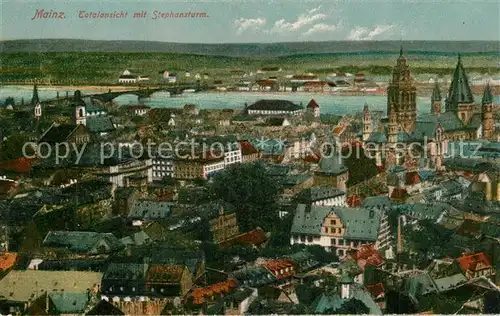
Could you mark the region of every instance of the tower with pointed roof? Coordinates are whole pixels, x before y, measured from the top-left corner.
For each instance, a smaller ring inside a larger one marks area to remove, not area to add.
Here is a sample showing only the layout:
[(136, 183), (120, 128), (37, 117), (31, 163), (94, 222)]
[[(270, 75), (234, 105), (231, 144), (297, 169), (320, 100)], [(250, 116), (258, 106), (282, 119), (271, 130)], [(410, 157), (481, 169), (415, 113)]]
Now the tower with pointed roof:
[(369, 107), (367, 103), (365, 103), (363, 111), (363, 141), (367, 141), (371, 134), (372, 130), (372, 121), (371, 114), (369, 110)]
[(493, 122), (494, 124), (493, 115), (493, 97), (489, 83), (485, 88), (483, 93), (482, 102), (482, 116), (483, 134), (483, 138), (490, 139), (493, 135)]
[(330, 142), (328, 146), (330, 150), (323, 150), (322, 157), (319, 163), (319, 169), (314, 173), (314, 177), (313, 179), (314, 185), (319, 185), (328, 184), (345, 192), (347, 192), (347, 185), (346, 185), (349, 176), (347, 167), (343, 163), (341, 155), (335, 147), (333, 142)]
[(318, 118), (320, 115), (320, 108), (316, 101), (313, 99), (311, 99), (307, 106), (307, 112), (311, 113), (314, 118)]
[(433, 90), (431, 100), (431, 114), (436, 115), (441, 113), (441, 94), (439, 86), (436, 80)]
[(458, 57), (457, 65), (454, 71), (452, 80), (445, 103), (447, 112), (455, 112), (461, 121), (465, 124), (467, 124), (473, 115), (474, 100), (465, 70), (463, 66), (460, 54)]
[(393, 68), (392, 77), (387, 90), (387, 114), (390, 119), (395, 116), (395, 118), (401, 128), (408, 133), (412, 132), (415, 126), (417, 110), (416, 109), (416, 88), (413, 83), (409, 67), (407, 64), (402, 47), (400, 48), (400, 54), (395, 67)]
[(34, 85), (33, 90), (32, 98), (31, 100), (31, 104), (33, 107), (36, 106), (37, 103), (40, 103), (38, 92), (37, 85)]

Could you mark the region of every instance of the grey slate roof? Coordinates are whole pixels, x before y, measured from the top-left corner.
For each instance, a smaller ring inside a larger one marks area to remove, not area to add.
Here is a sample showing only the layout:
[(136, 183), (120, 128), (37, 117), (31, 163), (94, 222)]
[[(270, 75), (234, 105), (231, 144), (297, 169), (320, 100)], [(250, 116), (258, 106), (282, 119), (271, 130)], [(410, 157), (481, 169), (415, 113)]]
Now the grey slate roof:
[(49, 298), (58, 314), (83, 314), (90, 303), (89, 297), (87, 293), (52, 292), (48, 294)]
[(474, 103), (473, 95), (471, 91), (466, 73), (464, 68), (462, 64), (461, 58), (459, 55), (457, 65), (453, 74), (453, 78), (451, 83), (446, 101), (447, 110), (457, 110), (458, 104), (462, 103), (469, 104)]
[(343, 165), (342, 160), (340, 156), (335, 154), (333, 155), (323, 156), (319, 162), (319, 166), (320, 172), (333, 175), (338, 175), (344, 173), (348, 171), (348, 168)]
[(293, 103), (293, 102), (286, 100), (276, 100), (264, 99), (256, 102), (250, 105), (247, 109), (250, 110), (254, 110), (289, 111), (294, 111), (301, 110), (304, 108), (303, 107)]
[(297, 207), (292, 226), (291, 233), (294, 234), (321, 235), (321, 229), (324, 218), (332, 211), (332, 207), (326, 206), (307, 206), (304, 204), (298, 204)]
[(381, 212), (374, 209), (356, 208), (338, 207), (334, 207), (334, 212), (340, 219), (346, 228), (345, 231), (344, 238), (354, 240), (369, 240), (376, 241), (378, 236), (378, 231), (380, 226), (381, 216)]
[(110, 116), (97, 116), (95, 117), (88, 117), (86, 120), (86, 125), (90, 132), (97, 133), (106, 132), (110, 132), (115, 130), (112, 120)]
[(154, 219), (165, 218), (170, 216), (172, 209), (173, 203), (169, 202), (165, 202), (148, 200), (136, 200), (132, 206), (129, 214), (128, 215), (129, 218), (146, 219)]
[(345, 192), (334, 187), (330, 185), (318, 185), (320, 186), (315, 186), (304, 190), (300, 192), (297, 196), (297, 200), (303, 203), (312, 203), (316, 201), (337, 197), (345, 194)]
[(432, 94), (431, 101), (441, 101), (441, 95), (439, 86), (436, 80), (433, 90)]
[(106, 270), (103, 275), (103, 279), (112, 280), (144, 280), (148, 269), (148, 264), (142, 263), (116, 263), (114, 262), (109, 264)]
[(386, 207), (388, 208), (392, 206), (392, 203), (390, 199), (387, 195), (381, 195), (379, 196), (367, 197), (363, 202), (363, 207), (366, 208), (374, 207), (377, 208)]
[(117, 250), (121, 248), (121, 245), (117, 238), (111, 233), (102, 233), (79, 231), (50, 231), (46, 236), (43, 242), (44, 246), (55, 247), (62, 247), (67, 248), (71, 251), (76, 252), (90, 252), (94, 250), (103, 242), (107, 244), (112, 250)]

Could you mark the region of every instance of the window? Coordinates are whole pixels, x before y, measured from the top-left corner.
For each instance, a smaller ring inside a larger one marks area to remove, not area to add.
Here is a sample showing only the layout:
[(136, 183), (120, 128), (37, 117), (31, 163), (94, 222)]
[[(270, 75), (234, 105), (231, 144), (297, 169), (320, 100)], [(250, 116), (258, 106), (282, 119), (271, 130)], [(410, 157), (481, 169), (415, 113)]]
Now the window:
[(331, 245), (336, 245), (336, 239), (335, 238), (331, 238)]
[(338, 251), (338, 255), (341, 256), (345, 255), (344, 254), (344, 250), (340, 249)]
[(336, 220), (331, 220), (331, 225), (336, 225)]
[(124, 290), (123, 287), (120, 287), (120, 291), (124, 292), (122, 291)]

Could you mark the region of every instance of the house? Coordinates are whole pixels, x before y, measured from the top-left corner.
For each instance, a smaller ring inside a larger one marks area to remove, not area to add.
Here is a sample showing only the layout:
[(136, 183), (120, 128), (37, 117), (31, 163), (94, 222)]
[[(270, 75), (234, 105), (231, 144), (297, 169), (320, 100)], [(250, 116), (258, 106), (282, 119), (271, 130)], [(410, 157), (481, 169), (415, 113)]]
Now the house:
[(495, 274), (495, 270), (494, 270), (488, 257), (482, 252), (477, 254), (463, 256), (456, 259), (453, 266), (460, 269), (465, 275), (468, 279), (472, 279), (477, 278), (483, 276), (489, 277)]
[(80, 315), (86, 312), (90, 306), (93, 297), (91, 293), (83, 293), (61, 292), (52, 292), (47, 294), (46, 312), (53, 315)]
[(280, 127), (287, 127), (291, 125), (290, 121), (286, 118), (282, 117), (270, 117), (272, 118), (268, 118), (265, 123), (265, 126), (273, 128), (276, 130), (280, 130)]
[(17, 313), (24, 314), (25, 310), (31, 306), (41, 295), (56, 293), (78, 293), (87, 296), (89, 292), (93, 295), (100, 291), (102, 273), (94, 272), (72, 271), (52, 271), (30, 270), (16, 270), (8, 273), (4, 278), (0, 280), (0, 297), (7, 299), (4, 301), (0, 300), (0, 310), (10, 309), (10, 313), (15, 314)]
[(328, 184), (313, 186), (302, 191), (295, 197), (296, 201), (302, 204), (310, 205), (323, 206), (346, 206), (346, 196), (345, 192), (334, 187)]
[(9, 179), (5, 176), (0, 176), (0, 198), (8, 198), (14, 196), (19, 190), (20, 183), (18, 180), (10, 179)]
[(136, 116), (144, 116), (150, 109), (150, 107), (145, 105), (131, 105), (126, 108), (129, 112)]
[(168, 83), (176, 83), (177, 79), (177, 77), (175, 73), (171, 73), (167, 71), (163, 71), (162, 74), (163, 80), (167, 82)]
[(192, 275), (187, 267), (182, 265), (166, 265), (152, 264), (149, 269), (146, 276), (146, 289), (149, 295), (155, 297), (177, 297), (186, 295), (191, 290), (193, 283)]
[(258, 227), (256, 229), (243, 233), (237, 235), (219, 243), (219, 247), (224, 248), (229, 248), (234, 245), (241, 245), (249, 247), (257, 247), (261, 246), (265, 244), (269, 237), (268, 235), (262, 228)]
[(249, 115), (299, 115), (303, 113), (303, 108), (300, 106), (295, 104), (290, 101), (284, 100), (276, 100), (264, 99), (256, 102), (252, 104), (247, 107), (247, 111)]
[(146, 296), (146, 276), (149, 266), (148, 264), (143, 263), (121, 262), (110, 262), (102, 275), (101, 298), (107, 301), (114, 297), (118, 297), (119, 300), (129, 297), (135, 297)]
[(101, 300), (87, 312), (86, 315), (125, 315), (121, 310), (112, 304), (105, 300)]
[(140, 82), (149, 81), (150, 79), (150, 77), (146, 75), (141, 75), (137, 77), (138, 82)]
[(266, 268), (262, 266), (258, 266), (254, 267), (250, 267), (235, 271), (230, 274), (230, 278), (237, 280), (240, 285), (247, 286), (253, 288), (259, 288), (269, 284), (275, 283), (277, 280), (275, 276)]
[(91, 137), (90, 134), (90, 130), (84, 125), (63, 124), (57, 125), (54, 123), (43, 133), (38, 142), (41, 143), (47, 143), (52, 145), (64, 143), (70, 143), (78, 145), (90, 142)]
[(150, 221), (155, 220), (164, 219), (171, 216), (173, 204), (172, 202), (165, 202), (150, 200), (136, 200), (132, 205), (129, 213), (128, 214), (128, 218), (137, 220), (146, 221)]
[(260, 152), (247, 140), (240, 140), (238, 141), (241, 152), (242, 158), (242, 162), (245, 163), (250, 163), (255, 161), (259, 159), (260, 157)]
[(348, 168), (344, 166), (340, 155), (331, 153), (322, 157), (318, 165), (319, 169), (315, 171), (314, 176), (314, 185), (319, 185), (328, 184), (336, 188), (345, 192), (347, 191), (346, 183), (349, 177)]
[(138, 79), (139, 78), (135, 75), (132, 75), (130, 71), (126, 70), (119, 76), (118, 82), (121, 83), (136, 83)]
[(100, 233), (80, 231), (49, 231), (43, 241), (43, 246), (53, 248), (65, 248), (72, 252), (79, 253), (95, 254), (102, 253), (107, 253), (119, 250), (123, 247), (122, 246), (114, 235), (110, 233)]
[(355, 249), (367, 244), (374, 244), (375, 249), (386, 247), (390, 240), (388, 229), (388, 225), (387, 216), (383, 210), (359, 208), (336, 207), (299, 204), (297, 207), (291, 230), (290, 244), (320, 245), (328, 251), (335, 251), (338, 256), (342, 257), (348, 254), (348, 249)]
[(184, 301), (189, 303), (201, 309), (201, 305), (208, 304), (213, 305), (214, 303), (232, 293), (237, 289), (237, 284), (235, 280), (229, 280), (213, 284), (206, 287), (200, 288), (196, 288), (189, 293)]
[(239, 227), (237, 223), (236, 213), (232, 212), (225, 212), (223, 205), (219, 203), (219, 211), (217, 216), (209, 220), (210, 229), (215, 243), (220, 243), (224, 241), (232, 238), (239, 235)]
[(283, 289), (291, 285), (292, 278), (296, 275), (295, 265), (293, 261), (288, 259), (278, 259), (272, 260), (267, 262), (262, 265), (273, 274), (277, 281), (277, 286)]

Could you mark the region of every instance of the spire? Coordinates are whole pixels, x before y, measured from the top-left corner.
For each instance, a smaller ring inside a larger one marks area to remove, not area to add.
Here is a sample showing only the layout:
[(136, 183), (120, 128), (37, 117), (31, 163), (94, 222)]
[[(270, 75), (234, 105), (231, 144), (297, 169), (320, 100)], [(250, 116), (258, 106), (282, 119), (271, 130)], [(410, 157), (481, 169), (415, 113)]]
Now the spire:
[(484, 90), (482, 100), (482, 104), (489, 104), (493, 103), (493, 97), (489, 83), (488, 83)]
[(452, 82), (450, 86), (446, 102), (447, 102), (447, 110), (456, 110), (459, 104), (469, 104), (474, 103), (473, 96), (469, 85), (467, 76), (464, 68), (462, 64), (460, 55), (459, 54), (457, 65), (454, 71), (453, 76)]
[(403, 46), (401, 43), (400, 50), (400, 56), (403, 56)]
[(37, 85), (35, 84), (33, 89), (33, 93), (31, 101), (31, 103), (33, 106), (37, 104), (38, 102), (39, 104), (39, 99)]
[(441, 95), (438, 83), (437, 84), (437, 80), (433, 89), (431, 100), (432, 101), (441, 101)]
[(369, 106), (366, 100), (364, 106), (363, 110), (364, 112), (368, 112), (369, 110)]

